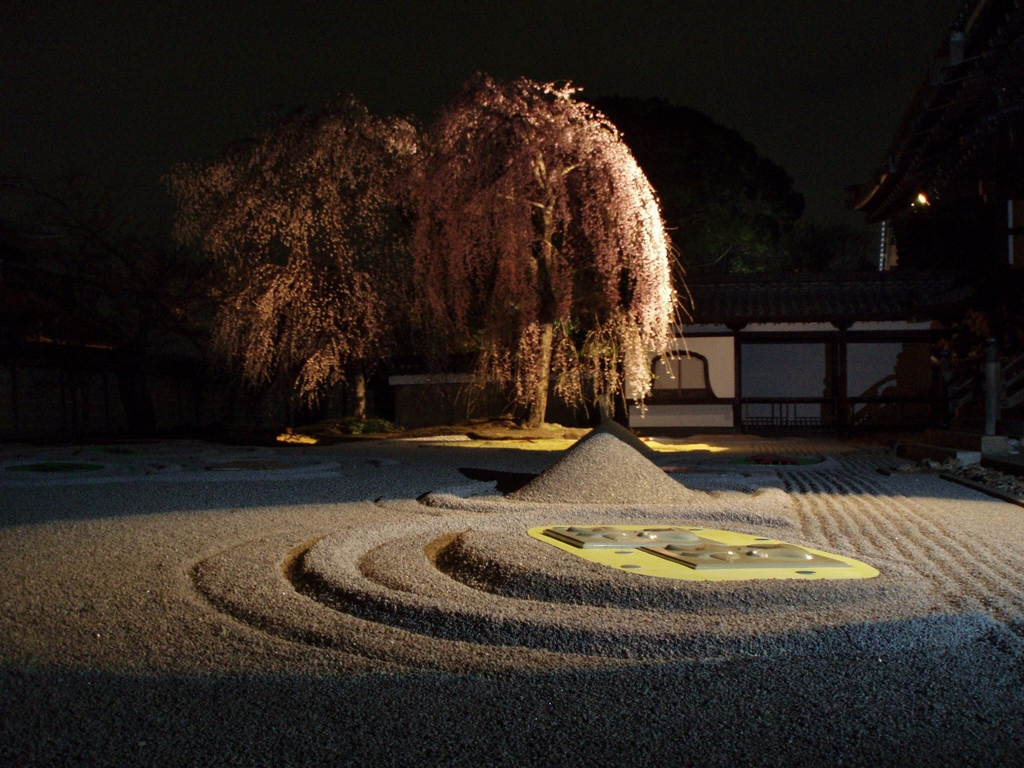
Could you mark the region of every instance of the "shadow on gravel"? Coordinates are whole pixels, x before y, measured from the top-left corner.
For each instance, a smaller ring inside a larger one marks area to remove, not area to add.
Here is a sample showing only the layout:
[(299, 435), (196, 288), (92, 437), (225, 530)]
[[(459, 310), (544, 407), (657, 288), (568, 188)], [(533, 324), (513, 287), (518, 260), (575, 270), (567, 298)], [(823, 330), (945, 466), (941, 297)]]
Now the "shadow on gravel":
[(496, 482), (496, 489), (499, 493), (506, 494), (514, 492), (522, 488), (539, 475), (532, 473), (511, 472), (467, 467), (461, 467), (457, 470), (468, 479), (485, 482)]
[[(497, 483), (497, 491), (507, 494), (520, 488), (558, 460), (562, 454), (540, 451), (420, 447), (400, 449), (342, 452), (328, 456), (344, 464), (334, 477), (290, 478), (272, 476), (211, 482), (204, 478), (179, 482), (154, 481), (65, 484), (11, 485), (0, 488), (0, 528), (69, 520), (84, 520), (164, 513), (343, 503), (379, 499), (413, 499), (441, 487), (456, 485), (465, 478)], [(789, 493), (856, 493), (879, 497), (895, 495), (917, 498), (984, 498), (979, 492), (927, 475), (878, 474), (870, 469), (840, 478), (834, 470), (818, 470), (813, 467), (786, 467), (775, 471)], [(719, 466), (674, 466), (676, 473), (715, 475), (739, 469)], [(375, 464), (377, 457), (398, 459), (396, 464)], [(462, 466), (467, 460), (478, 464), (474, 467)]]
[(1012, 654), (977, 640), (951, 649), (918, 649), (891, 656), (752, 658), (626, 667), (614, 671), (534, 673), (492, 679), (432, 673), (354, 675), (134, 676), (98, 672), (0, 670), (0, 762), (6, 765), (390, 765), (560, 765), (853, 766), (904, 765), (1024, 765), (1024, 688)]
[(341, 480), (309, 478), (271, 481), (109, 483), (97, 485), (10, 487), (3, 488), (0, 500), (0, 528), (72, 520), (78, 521), (164, 513), (216, 511), (265, 507), (331, 504), (370, 500), (385, 495), (389, 498), (401, 497), (393, 481), (362, 482), (356, 487)]
[(331, 504), (386, 499), (413, 499), (442, 487), (464, 484), (467, 476), (457, 468), (468, 461), (489, 469), (469, 469), (473, 472), (487, 473), (487, 479), (500, 479), (501, 487), (512, 487), (517, 481), (527, 481), (559, 459), (561, 454), (543, 451), (450, 448), (403, 445), (384, 449), (340, 451), (323, 456), (342, 465), (333, 475), (312, 477), (286, 477), (267, 472), (265, 477), (250, 476), (235, 479), (216, 472), (217, 478), (198, 476), (193, 480), (118, 482), (22, 485), (0, 486), (0, 528), (69, 520), (86, 520), (179, 512), (197, 512), (266, 507)]

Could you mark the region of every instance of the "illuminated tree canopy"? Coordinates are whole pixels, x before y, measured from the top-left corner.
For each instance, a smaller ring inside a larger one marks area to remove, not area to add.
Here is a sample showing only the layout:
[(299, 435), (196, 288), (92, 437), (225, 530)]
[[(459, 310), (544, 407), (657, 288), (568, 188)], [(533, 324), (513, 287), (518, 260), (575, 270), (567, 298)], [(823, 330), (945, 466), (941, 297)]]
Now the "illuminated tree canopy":
[(365, 368), (381, 357), (390, 342), (395, 313), (404, 287), (406, 243), (395, 221), (398, 177), (403, 177), (418, 149), (418, 130), (403, 118), (378, 119), (349, 97), (313, 111), (302, 110), (267, 128), (254, 138), (232, 147), (211, 163), (181, 166), (168, 179), (179, 204), (175, 233), (180, 241), (198, 246), (215, 260), (226, 278), (214, 329), (214, 348), (236, 364), (251, 386), (264, 385), (284, 375), (301, 402), (314, 403), (326, 388), (346, 377), (354, 379), (358, 398)]
[(664, 231), (655, 194), (613, 125), (594, 108), (574, 99), (574, 89), (520, 79), (505, 84), (481, 74), (469, 81), (444, 111), (427, 138), (428, 149), (415, 191), (419, 213), (411, 244), (422, 320), (452, 346), (477, 350), (480, 377), (514, 384), (518, 401), (529, 409), (528, 424), (539, 425), (544, 419), (550, 373), (556, 374), (556, 391), (572, 403), (584, 397), (583, 378), (591, 374), (597, 394), (617, 392), (626, 381), (638, 397), (650, 391), (648, 351), (664, 349), (675, 307)]

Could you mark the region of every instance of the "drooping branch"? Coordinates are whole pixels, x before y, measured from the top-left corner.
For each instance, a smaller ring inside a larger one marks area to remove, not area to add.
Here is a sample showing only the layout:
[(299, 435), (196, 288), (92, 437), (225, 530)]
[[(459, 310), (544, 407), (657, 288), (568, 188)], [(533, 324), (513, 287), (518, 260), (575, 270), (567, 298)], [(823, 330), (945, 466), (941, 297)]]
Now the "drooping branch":
[(245, 379), (252, 385), (263, 385), (281, 375), (290, 379), (301, 401), (315, 402), (325, 389), (350, 373), (356, 378), (388, 349), (407, 270), (407, 243), (394, 215), (403, 195), (395, 181), (406, 173), (419, 148), (416, 126), (401, 118), (378, 119), (351, 98), (336, 101), (317, 111), (299, 111), (248, 141), (237, 144), (212, 163), (179, 167), (168, 180), (180, 203), (175, 232), (180, 241), (197, 245), (220, 263), (228, 283), (215, 326), (215, 346), (226, 358), (237, 362)]
[(421, 322), (445, 336), (448, 347), (476, 345), (479, 376), (514, 384), (518, 400), (530, 410), (529, 421), (538, 424), (543, 417), (550, 372), (554, 372), (559, 393), (577, 403), (583, 398), (583, 376), (597, 376), (598, 387), (617, 392), (626, 382), (640, 398), (650, 390), (648, 351), (664, 349), (674, 309), (666, 240), (655, 194), (611, 123), (590, 106), (574, 99), (574, 89), (520, 79), (506, 85), (479, 74), (452, 101), (428, 136), (429, 149), (415, 192), (419, 213), (412, 241)]

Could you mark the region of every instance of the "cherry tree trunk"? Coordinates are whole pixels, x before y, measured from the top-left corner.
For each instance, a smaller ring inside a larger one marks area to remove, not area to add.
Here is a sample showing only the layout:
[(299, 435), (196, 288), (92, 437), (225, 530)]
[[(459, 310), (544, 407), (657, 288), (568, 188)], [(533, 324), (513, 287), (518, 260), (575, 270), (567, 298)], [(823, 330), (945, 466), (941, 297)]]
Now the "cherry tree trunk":
[(359, 371), (353, 375), (352, 383), (353, 399), (352, 415), (356, 418), (366, 420), (367, 405), (365, 376), (363, 372)]
[(535, 172), (544, 185), (546, 199), (542, 208), (540, 250), (536, 265), (541, 308), (539, 349), (535, 372), (535, 391), (531, 401), (526, 424), (530, 428), (537, 428), (545, 423), (551, 367), (554, 328), (553, 317), (553, 293), (550, 281), (550, 267), (553, 255), (552, 236), (554, 229), (553, 211), (555, 202), (554, 193), (548, 181), (542, 158), (538, 155), (535, 164)]
[(536, 428), (542, 426), (545, 420), (549, 388), (554, 327), (552, 322), (541, 324), (540, 347), (536, 369), (536, 389), (529, 410), (526, 425), (531, 428)]

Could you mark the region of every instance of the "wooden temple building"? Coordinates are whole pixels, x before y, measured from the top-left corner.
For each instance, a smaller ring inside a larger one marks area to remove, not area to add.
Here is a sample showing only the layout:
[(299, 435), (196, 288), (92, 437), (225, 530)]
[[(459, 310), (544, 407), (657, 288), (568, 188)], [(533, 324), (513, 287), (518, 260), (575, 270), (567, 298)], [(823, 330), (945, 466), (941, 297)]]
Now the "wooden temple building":
[(957, 315), (970, 295), (972, 284), (952, 273), (824, 273), (823, 274), (750, 275), (692, 279), (689, 286), (693, 297), (693, 322), (681, 327), (671, 355), (652, 359), (654, 390), (644, 403), (629, 404), (629, 426), (641, 432), (745, 431), (810, 429), (842, 432), (854, 427), (919, 428), (941, 420), (942, 398), (938, 360), (932, 360), (933, 346), (946, 318)]
[(879, 268), (954, 269), (989, 272), (1002, 267), (1024, 266), (1024, 23), (1024, 7), (1016, 0), (969, 0), (964, 3), (937, 52), (882, 161), (867, 183), (848, 188), (851, 208), (864, 214), (866, 223), (880, 223), (884, 226)]
[(652, 361), (656, 389), (645, 405), (629, 405), (629, 426), (642, 431), (820, 429), (841, 432), (860, 427), (916, 428), (948, 425), (952, 421), (985, 421), (983, 368), (986, 341), (999, 360), (998, 417), (1019, 416), (1024, 390), (1024, 188), (1024, 8), (1018, 0), (966, 0), (959, 9), (879, 166), (866, 183), (848, 188), (850, 206), (881, 227), (877, 273), (768, 275), (692, 279), (693, 322), (681, 328), (674, 355)]

